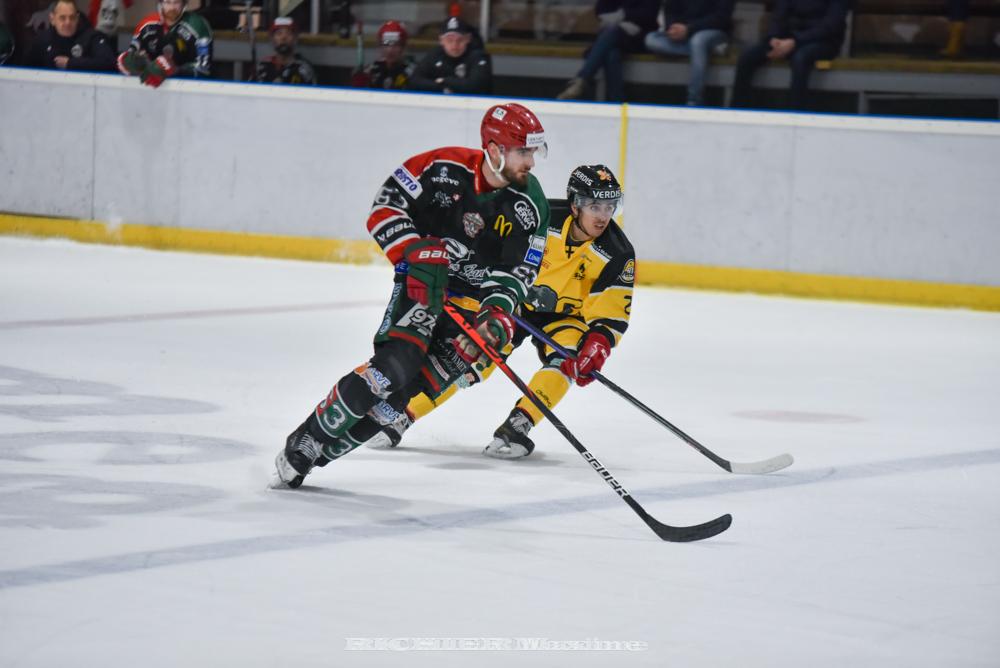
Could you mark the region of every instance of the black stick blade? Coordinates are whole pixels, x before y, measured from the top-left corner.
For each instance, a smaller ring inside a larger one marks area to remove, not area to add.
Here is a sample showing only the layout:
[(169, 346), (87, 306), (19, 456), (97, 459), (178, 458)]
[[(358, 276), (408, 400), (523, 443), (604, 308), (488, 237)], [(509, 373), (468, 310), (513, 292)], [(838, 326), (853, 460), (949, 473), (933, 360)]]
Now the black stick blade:
[(662, 540), (672, 542), (693, 542), (713, 537), (727, 530), (732, 522), (732, 516), (728, 513), (710, 521), (697, 525), (685, 527), (676, 527), (663, 524), (651, 517), (647, 523)]

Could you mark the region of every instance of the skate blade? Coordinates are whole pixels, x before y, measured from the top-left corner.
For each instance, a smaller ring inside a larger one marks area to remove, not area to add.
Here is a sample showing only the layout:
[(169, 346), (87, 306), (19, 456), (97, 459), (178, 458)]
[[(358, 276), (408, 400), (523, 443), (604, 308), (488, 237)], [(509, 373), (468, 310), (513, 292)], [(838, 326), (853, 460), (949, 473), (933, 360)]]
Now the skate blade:
[(525, 458), (529, 453), (523, 446), (516, 444), (508, 444), (499, 439), (495, 439), (493, 442), (485, 447), (482, 454), (490, 458), (509, 460)]
[(282, 489), (289, 489), (288, 484), (281, 479), (277, 472), (273, 472), (269, 481), (267, 485), (267, 489), (275, 490)]

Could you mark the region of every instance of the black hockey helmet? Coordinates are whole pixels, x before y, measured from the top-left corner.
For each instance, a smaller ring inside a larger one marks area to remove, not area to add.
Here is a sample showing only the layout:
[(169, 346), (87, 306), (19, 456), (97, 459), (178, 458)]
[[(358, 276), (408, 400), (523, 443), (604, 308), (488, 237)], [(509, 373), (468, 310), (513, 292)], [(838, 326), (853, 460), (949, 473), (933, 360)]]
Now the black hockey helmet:
[(597, 202), (613, 203), (616, 212), (621, 203), (622, 197), (622, 189), (620, 184), (609, 168), (601, 163), (596, 165), (583, 165), (574, 169), (570, 176), (567, 186), (567, 198), (570, 204), (580, 207)]

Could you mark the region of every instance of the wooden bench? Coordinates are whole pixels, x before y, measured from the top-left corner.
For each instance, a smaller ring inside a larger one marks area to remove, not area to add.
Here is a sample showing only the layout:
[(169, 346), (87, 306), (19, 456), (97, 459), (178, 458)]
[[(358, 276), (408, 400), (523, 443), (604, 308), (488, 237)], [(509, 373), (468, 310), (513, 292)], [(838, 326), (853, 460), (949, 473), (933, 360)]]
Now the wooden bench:
[[(815, 90), (853, 93), (858, 95), (857, 112), (867, 114), (871, 100), (884, 95), (996, 99), (1000, 109), (1000, 62), (926, 60), (896, 57), (867, 57), (863, 58), (842, 58), (820, 62), (810, 81), (810, 87)], [(495, 76), (566, 81), (578, 72), (586, 44), (561, 42), (544, 44), (529, 40), (507, 40), (489, 43)], [(625, 76), (628, 83), (670, 86), (686, 86), (688, 74), (688, 60), (683, 58), (665, 58), (648, 54), (637, 54), (626, 58)], [(358, 55), (354, 41), (330, 35), (302, 35), (299, 50), (317, 66), (349, 69), (354, 67)], [(238, 63), (234, 79), (244, 79), (242, 64), (250, 60), (247, 37), (238, 33), (220, 31), (215, 34), (215, 57), (217, 61)], [(706, 83), (729, 91), (734, 79), (737, 55), (732, 49), (727, 56), (714, 58)], [(771, 89), (786, 89), (789, 85), (790, 69), (784, 64), (762, 66), (754, 80), (754, 86)], [(437, 41), (418, 37), (410, 41), (409, 51), (417, 57), (435, 46)], [(365, 62), (371, 62), (378, 51), (373, 38), (365, 38)], [(258, 50), (261, 55), (269, 52), (267, 33), (260, 31), (257, 36)], [(120, 36), (120, 48), (127, 46), (127, 35)]]

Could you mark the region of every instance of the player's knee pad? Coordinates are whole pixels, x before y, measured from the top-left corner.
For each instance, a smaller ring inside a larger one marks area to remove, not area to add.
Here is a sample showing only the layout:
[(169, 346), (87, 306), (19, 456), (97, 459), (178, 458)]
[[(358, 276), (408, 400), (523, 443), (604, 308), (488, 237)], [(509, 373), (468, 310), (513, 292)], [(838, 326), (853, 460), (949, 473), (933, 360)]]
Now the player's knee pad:
[(382, 399), (406, 386), (416, 375), (423, 363), (427, 353), (417, 345), (401, 340), (393, 340), (378, 347), (375, 353), (368, 363), (369, 367), (377, 370), (382, 377), (389, 382), (384, 396), (379, 395)]

